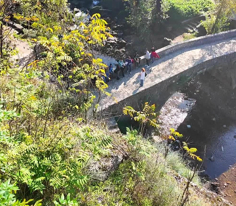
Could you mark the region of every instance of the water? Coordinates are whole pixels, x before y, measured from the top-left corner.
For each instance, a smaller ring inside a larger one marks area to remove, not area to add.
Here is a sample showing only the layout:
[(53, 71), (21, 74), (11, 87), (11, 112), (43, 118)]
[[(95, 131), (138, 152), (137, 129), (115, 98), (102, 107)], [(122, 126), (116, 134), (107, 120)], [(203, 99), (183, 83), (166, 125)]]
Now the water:
[[(227, 121), (224, 121), (221, 119), (216, 119), (207, 112), (206, 115), (202, 115), (201, 118), (197, 115), (196, 111), (200, 112), (201, 115), (205, 111), (201, 111), (198, 105), (195, 105), (192, 111), (190, 111), (184, 122), (178, 127), (178, 131), (186, 137), (187, 141), (191, 147), (196, 147), (198, 150), (198, 155), (204, 159), (203, 164), (203, 169), (205, 169), (205, 173), (211, 178), (216, 178), (221, 174), (229, 169), (230, 165), (236, 164), (236, 138), (234, 137), (236, 134), (236, 124), (233, 124)], [(192, 126), (188, 129), (187, 125)], [(227, 126), (225, 123), (227, 122)]]
[(206, 157), (210, 157), (210, 155), (213, 155), (214, 161), (213, 161), (208, 158), (204, 161), (204, 165), (206, 169), (206, 173), (212, 178), (218, 177), (221, 174), (229, 169), (230, 165), (233, 165), (236, 161), (236, 140), (234, 137), (236, 133), (236, 125), (233, 125), (223, 131), (213, 131), (211, 136), (208, 137), (212, 139), (217, 141), (212, 141), (212, 143), (208, 145), (207, 150)]
[[(199, 76), (186, 86), (182, 91), (188, 97), (196, 99), (195, 105), (194, 105), (183, 122), (179, 125), (178, 130), (180, 132), (186, 137), (187, 141), (191, 147), (196, 147), (198, 150), (198, 154), (204, 159), (203, 166), (207, 175), (211, 178), (216, 178), (224, 172), (228, 170), (230, 166), (236, 163), (236, 120), (235, 111), (236, 113), (235, 89), (226, 86), (224, 82), (219, 81), (209, 74)], [(191, 128), (188, 128), (187, 125), (191, 125)]]
[(236, 122), (232, 120), (230, 116), (226, 115), (225, 112), (221, 111), (216, 107), (208, 106), (209, 101), (203, 102), (198, 102), (202, 95), (200, 91), (195, 95), (196, 99), (188, 98), (186, 93), (177, 92), (168, 99), (161, 109), (159, 119), (162, 123), (160, 128), (162, 135), (167, 135), (170, 133), (169, 129), (173, 128), (183, 134), (187, 143), (188, 143), (189, 147), (196, 147), (198, 150), (197, 154), (203, 158), (203, 168), (206, 174), (211, 178), (216, 178), (224, 172), (228, 170), (230, 166), (236, 163)]
[[(168, 129), (173, 128), (184, 135), (184, 140), (188, 143), (189, 147), (196, 147), (198, 150), (197, 154), (203, 159), (203, 163), (202, 168), (211, 179), (218, 177), (224, 172), (228, 170), (230, 166), (236, 163), (236, 90), (229, 88), (214, 78), (207, 74), (199, 76), (179, 91), (175, 93), (165, 102), (160, 111), (159, 119), (162, 123), (160, 129), (162, 134), (166, 136), (170, 133)], [(137, 128), (133, 121), (126, 117), (122, 117), (120, 120), (121, 124), (119, 124), (121, 130), (125, 133), (125, 127)]]
[(93, 0), (92, 6), (96, 6), (101, 2), (99, 0)]

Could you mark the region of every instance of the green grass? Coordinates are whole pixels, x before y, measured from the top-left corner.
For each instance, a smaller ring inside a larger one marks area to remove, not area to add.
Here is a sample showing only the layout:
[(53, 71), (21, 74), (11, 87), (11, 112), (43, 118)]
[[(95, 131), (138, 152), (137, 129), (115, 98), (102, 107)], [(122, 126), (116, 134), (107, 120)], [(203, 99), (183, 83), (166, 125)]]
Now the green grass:
[(196, 34), (194, 33), (185, 33), (184, 32), (183, 37), (185, 41), (188, 40), (195, 38), (196, 38)]
[(198, 15), (203, 11), (206, 11), (207, 9), (212, 7), (213, 3), (211, 0), (167, 0), (171, 6), (171, 9), (176, 10), (181, 16), (185, 17), (189, 17), (193, 16)]

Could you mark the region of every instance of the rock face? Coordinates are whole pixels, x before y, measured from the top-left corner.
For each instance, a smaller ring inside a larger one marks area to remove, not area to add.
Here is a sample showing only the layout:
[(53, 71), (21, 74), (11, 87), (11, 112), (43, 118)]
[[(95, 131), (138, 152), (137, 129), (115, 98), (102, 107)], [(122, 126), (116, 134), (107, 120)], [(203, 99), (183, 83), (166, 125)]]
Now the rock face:
[(113, 38), (108, 38), (108, 39), (105, 44), (105, 48), (104, 46), (101, 51), (103, 51), (101, 52), (117, 59), (123, 59), (127, 56), (125, 56), (125, 52), (126, 40), (125, 42), (122, 38), (116, 37), (111, 37)]
[(109, 158), (105, 158), (98, 162), (99, 161), (96, 161), (90, 162), (89, 167), (88, 169), (90, 174), (92, 178), (92, 179), (100, 181), (104, 181), (108, 178), (111, 173), (112, 172), (116, 170), (121, 162), (123, 161), (123, 156), (119, 155), (114, 155)]

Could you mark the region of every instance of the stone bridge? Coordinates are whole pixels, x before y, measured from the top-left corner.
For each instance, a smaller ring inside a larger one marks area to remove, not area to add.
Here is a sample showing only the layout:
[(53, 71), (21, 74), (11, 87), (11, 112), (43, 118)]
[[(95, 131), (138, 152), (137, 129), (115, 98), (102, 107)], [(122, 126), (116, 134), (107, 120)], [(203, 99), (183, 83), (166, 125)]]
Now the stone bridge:
[[(105, 116), (114, 116), (122, 113), (122, 108), (128, 104), (138, 110), (144, 102), (156, 103), (160, 108), (172, 94), (177, 91), (191, 79), (191, 78), (200, 73), (209, 72), (216, 78), (222, 80), (229, 87), (236, 88), (236, 30), (232, 30), (230, 31), (206, 36), (179, 43), (162, 48), (157, 51), (161, 58), (152, 63), (148, 69), (146, 66), (147, 75), (143, 87), (139, 87), (139, 78), (140, 68), (132, 70), (131, 74), (126, 73), (124, 78), (117, 80), (112, 80), (109, 84), (108, 92), (111, 93), (111, 96), (103, 96), (100, 103), (100, 109)], [(143, 55), (140, 63), (144, 65), (145, 60)]]

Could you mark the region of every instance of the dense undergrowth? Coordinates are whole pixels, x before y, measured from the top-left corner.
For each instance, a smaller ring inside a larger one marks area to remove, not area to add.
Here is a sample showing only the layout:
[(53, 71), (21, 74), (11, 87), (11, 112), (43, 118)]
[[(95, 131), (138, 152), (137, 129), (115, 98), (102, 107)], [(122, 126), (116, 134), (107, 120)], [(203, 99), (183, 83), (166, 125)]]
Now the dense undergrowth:
[[(12, 70), (0, 78), (0, 88), (2, 99), (0, 114), (1, 118), (0, 154), (1, 174), (1, 186), (2, 190), (0, 200), (5, 205), (25, 205), (15, 202), (33, 199), (33, 203), (41, 199), (44, 205), (160, 205), (176, 205), (182, 192), (182, 188), (171, 174), (175, 172), (187, 177), (191, 171), (185, 167), (177, 153), (170, 153), (165, 160), (160, 147), (155, 147), (148, 141), (141, 138), (135, 131), (131, 131), (125, 136), (110, 134), (100, 122), (85, 124), (81, 122), (77, 115), (66, 114), (60, 117), (54, 113), (57, 109), (52, 105), (59, 100), (62, 95), (56, 88), (39, 78), (40, 77), (35, 71), (21, 72)], [(102, 165), (111, 158), (120, 156), (123, 160), (119, 167), (102, 181), (98, 175), (113, 169)], [(14, 189), (17, 193), (11, 193)]]
[[(0, 205), (12, 206), (41, 205), (49, 206), (54, 205), (74, 206), (79, 205), (168, 205), (208, 205), (206, 199), (202, 198), (193, 190), (188, 195), (188, 201), (183, 203), (183, 196), (186, 186), (187, 179), (193, 172), (183, 162), (177, 153), (170, 151), (166, 157), (164, 146), (160, 144), (156, 145), (143, 138), (135, 131), (129, 131), (127, 135), (112, 134), (108, 131), (104, 122), (87, 118), (88, 109), (95, 105), (96, 111), (95, 94), (99, 95), (107, 86), (101, 78), (105, 75), (104, 66), (100, 60), (94, 58), (91, 52), (97, 45), (102, 46), (109, 34), (104, 20), (97, 14), (92, 17), (90, 21), (86, 23), (79, 21), (77, 30), (69, 30), (74, 15), (61, 7), (66, 5), (66, 1), (47, 1), (43, 2), (26, 0), (14, 2), (9, 0), (5, 4), (1, 4), (1, 25), (10, 20), (8, 15), (12, 14), (13, 21), (21, 22), (30, 32), (34, 31), (35, 38), (28, 37), (28, 41), (39, 43), (43, 48), (38, 59), (25, 66), (13, 64), (9, 56), (1, 56), (0, 94)], [(2, 37), (2, 51), (7, 49)], [(199, 180), (196, 176), (193, 181), (199, 185)], [(5, 39), (8, 35), (2, 30)], [(52, 83), (51, 77), (56, 78)]]
[[(54, 112), (58, 109), (53, 106), (62, 96), (58, 89), (40, 79), (36, 71), (21, 72), (13, 70), (0, 78), (0, 88), (2, 99), (0, 114), (1, 118), (0, 154), (1, 174), (1, 186), (0, 201), (5, 205), (25, 205), (21, 201), (33, 199), (32, 203), (42, 200), (42, 205), (168, 205), (180, 205), (184, 185), (178, 182), (179, 175), (188, 178), (192, 171), (187, 168), (176, 152), (170, 152), (164, 159), (164, 145), (155, 145), (138, 135), (137, 131), (129, 131), (127, 135), (111, 134), (101, 122), (95, 121), (86, 124), (82, 122), (78, 115), (73, 115), (69, 113), (59, 116)], [(204, 200), (192, 195), (187, 205), (204, 205)], [(111, 160), (119, 157), (120, 161), (116, 164)], [(193, 182), (200, 184), (196, 176)], [(16, 194), (11, 192), (16, 190)]]

